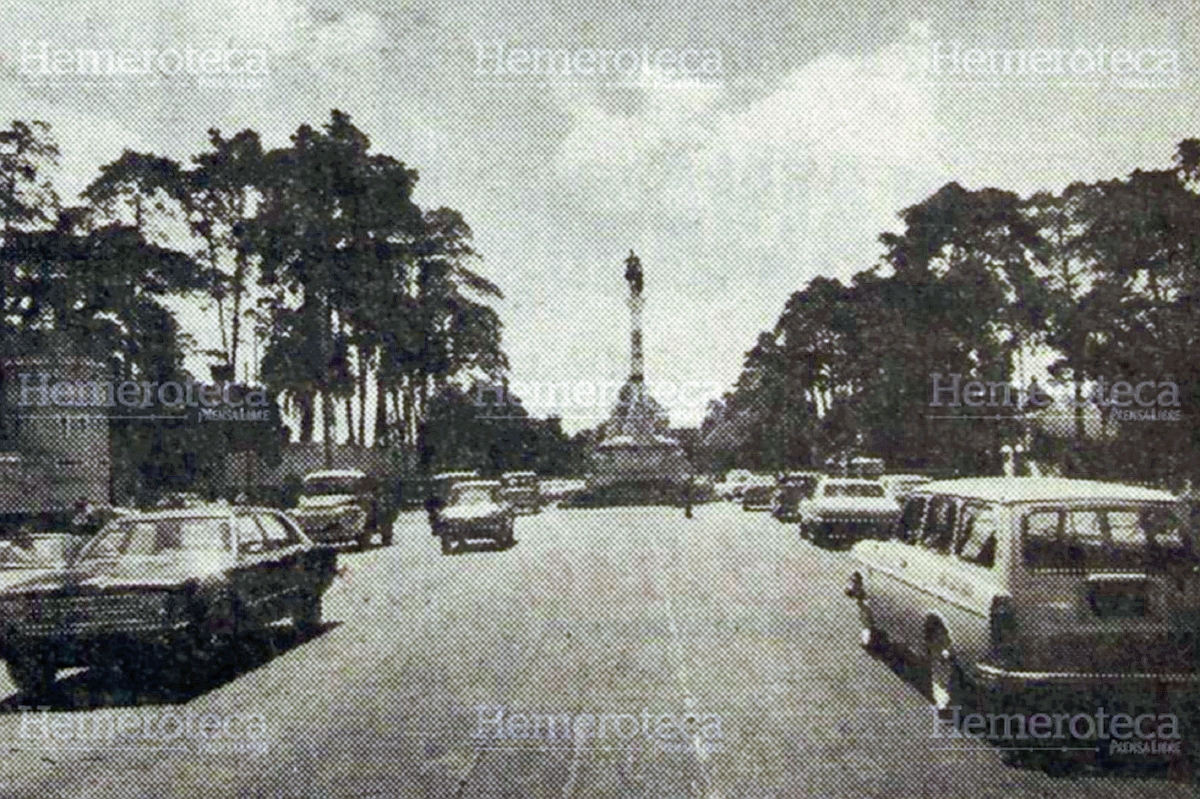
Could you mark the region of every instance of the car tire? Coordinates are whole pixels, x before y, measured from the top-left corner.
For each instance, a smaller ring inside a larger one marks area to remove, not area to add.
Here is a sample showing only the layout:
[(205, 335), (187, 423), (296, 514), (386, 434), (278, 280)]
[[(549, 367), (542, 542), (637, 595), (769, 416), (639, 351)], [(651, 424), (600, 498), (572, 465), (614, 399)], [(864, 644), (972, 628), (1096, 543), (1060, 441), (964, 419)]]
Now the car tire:
[(30, 698), (44, 697), (49, 694), (54, 684), (57, 672), (57, 665), (51, 653), (43, 651), (24, 653), (11, 653), (8, 658), (7, 665), (10, 677), (23, 696)]
[(359, 533), (356, 542), (356, 546), (359, 551), (364, 551), (370, 548), (371, 542), (373, 538), (373, 531), (369, 529), (365, 529)]
[(320, 592), (313, 592), (305, 595), (301, 600), (294, 623), (297, 632), (306, 640), (312, 638), (322, 630), (323, 598)]
[(441, 551), (443, 555), (451, 555), (454, 551), (454, 543), (449, 536), (443, 535), (441, 538)]
[(392, 546), (394, 542), (394, 533), (393, 526), (389, 524), (381, 534), (381, 546), (387, 547), (388, 546)]

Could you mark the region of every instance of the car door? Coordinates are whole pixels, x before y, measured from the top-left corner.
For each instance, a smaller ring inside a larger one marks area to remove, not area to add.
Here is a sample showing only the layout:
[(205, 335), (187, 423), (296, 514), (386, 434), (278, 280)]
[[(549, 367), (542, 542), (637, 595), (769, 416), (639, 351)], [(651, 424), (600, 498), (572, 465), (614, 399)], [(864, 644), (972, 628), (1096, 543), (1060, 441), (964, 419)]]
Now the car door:
[(271, 622), (269, 602), (273, 590), (270, 578), (270, 557), (262, 530), (251, 513), (239, 513), (233, 519), (238, 544), (237, 563), (233, 575), (234, 588), (244, 625), (251, 627), (259, 627)]
[(906, 603), (912, 600), (907, 596), (906, 573), (916, 541), (920, 541), (929, 498), (919, 494), (910, 499), (904, 508), (896, 536), (877, 543), (865, 543), (858, 546), (872, 553), (873, 583), (870, 605), (878, 627), (894, 639), (903, 640), (903, 615)]
[(938, 603), (937, 584), (949, 558), (958, 511), (959, 502), (956, 498), (945, 495), (933, 495), (928, 499), (919, 537), (913, 546), (908, 549), (900, 564), (899, 621), (904, 640), (916, 648), (923, 645), (925, 620)]
[(268, 512), (256, 514), (256, 519), (262, 530), (269, 557), (264, 562), (271, 593), (268, 599), (271, 617), (275, 620), (291, 615), (298, 601), (312, 589), (312, 576), (308, 572), (306, 557), (307, 549), (298, 531), (284, 521), (280, 515)]

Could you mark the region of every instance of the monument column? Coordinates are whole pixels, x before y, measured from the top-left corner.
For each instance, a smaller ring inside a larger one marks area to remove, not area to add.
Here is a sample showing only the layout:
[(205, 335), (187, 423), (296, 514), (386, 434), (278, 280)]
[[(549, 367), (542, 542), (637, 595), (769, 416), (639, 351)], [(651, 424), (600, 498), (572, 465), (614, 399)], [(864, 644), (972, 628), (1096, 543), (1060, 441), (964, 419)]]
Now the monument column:
[(644, 305), (643, 290), (643, 274), (640, 261), (632, 250), (626, 261), (625, 278), (629, 284), (630, 292), (628, 303), (631, 314), (631, 367), (630, 380), (641, 383), (644, 379), (644, 366), (642, 344), (642, 310)]

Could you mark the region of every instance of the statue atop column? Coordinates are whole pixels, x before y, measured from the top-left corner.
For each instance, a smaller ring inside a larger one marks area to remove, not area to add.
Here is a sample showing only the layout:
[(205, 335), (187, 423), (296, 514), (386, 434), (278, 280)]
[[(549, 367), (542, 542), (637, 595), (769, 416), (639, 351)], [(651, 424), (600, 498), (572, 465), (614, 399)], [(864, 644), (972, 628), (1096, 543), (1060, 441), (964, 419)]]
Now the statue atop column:
[(625, 280), (629, 283), (631, 295), (636, 297), (641, 295), (643, 290), (643, 273), (640, 261), (631, 248), (629, 256), (626, 260)]

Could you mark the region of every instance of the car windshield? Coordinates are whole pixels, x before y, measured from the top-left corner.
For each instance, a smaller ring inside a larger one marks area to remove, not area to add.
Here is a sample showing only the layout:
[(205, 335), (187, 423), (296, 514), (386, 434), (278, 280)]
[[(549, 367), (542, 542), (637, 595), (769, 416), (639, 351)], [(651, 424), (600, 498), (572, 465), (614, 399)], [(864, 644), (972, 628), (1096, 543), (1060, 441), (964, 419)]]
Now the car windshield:
[(105, 559), (126, 556), (155, 556), (165, 554), (189, 552), (231, 552), (230, 526), (227, 519), (216, 517), (188, 517), (178, 518), (133, 520), (115, 522), (102, 532), (81, 552), (79, 560)]
[(1077, 570), (1110, 569), (1140, 571), (1164, 571), (1173, 565), (1197, 563), (1196, 544), (1175, 509), (1164, 505), (1146, 505), (1141, 507), (1101, 507), (1035, 510), (1024, 516), (1022, 527), (1022, 551), (1025, 565), (1037, 569)]
[(870, 483), (839, 484), (835, 483), (825, 485), (824, 494), (827, 497), (881, 498), (885, 496), (883, 485)]
[(324, 477), (305, 482), (303, 491), (306, 496), (318, 496), (348, 494), (353, 494), (360, 490), (362, 477)]
[(493, 502), (493, 491), (490, 487), (476, 486), (465, 486), (457, 489), (454, 495), (454, 504), (476, 504)]

